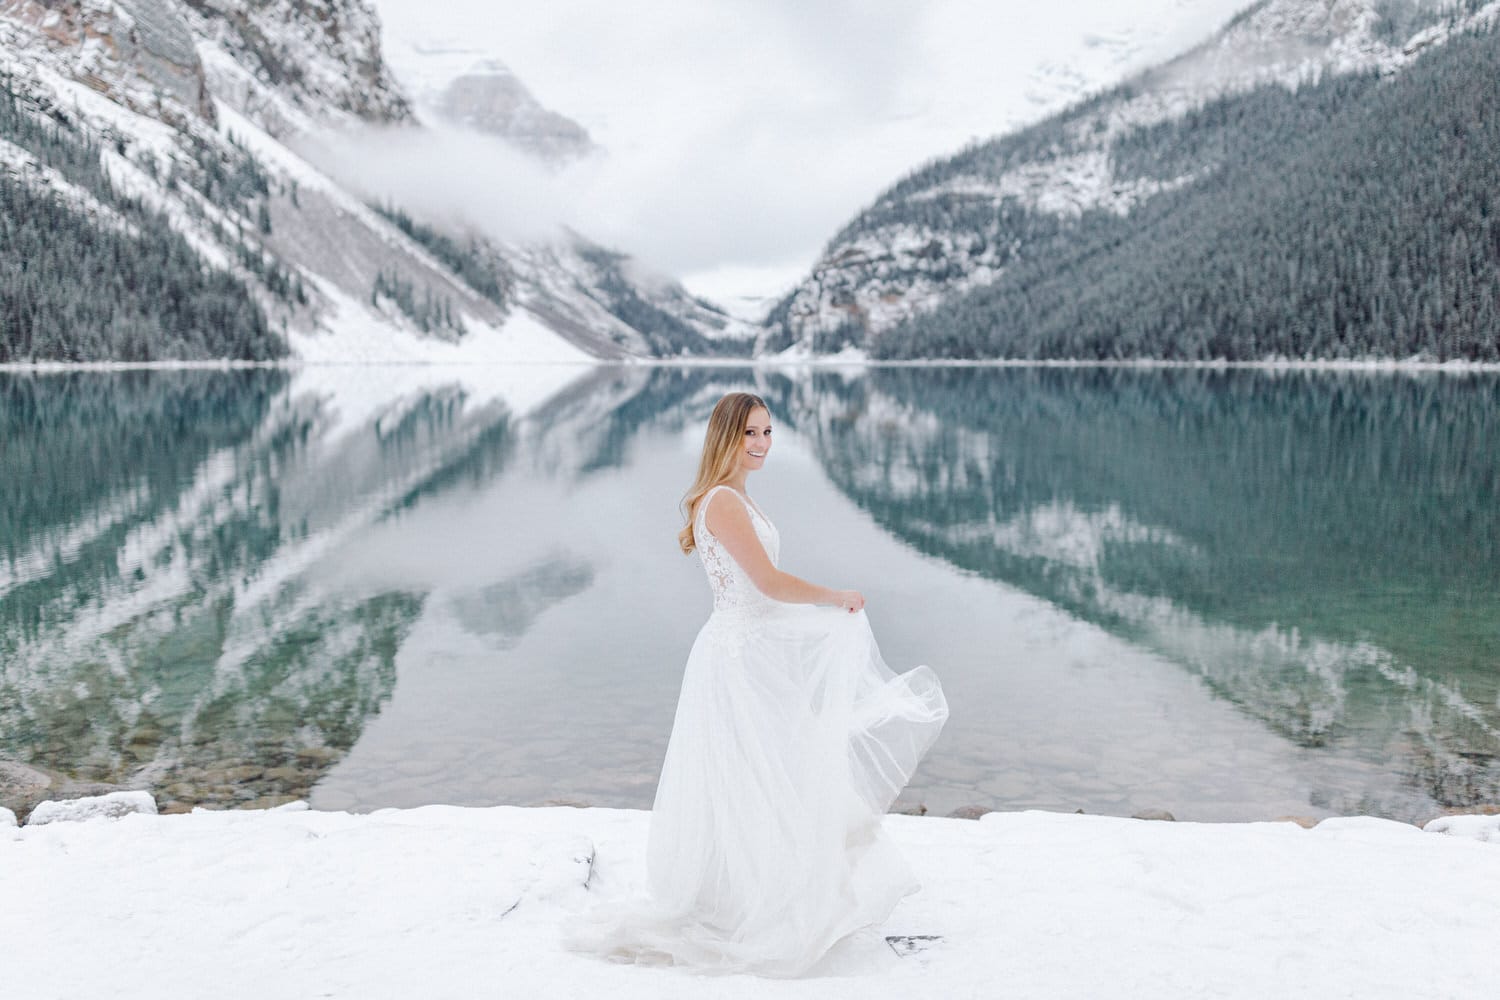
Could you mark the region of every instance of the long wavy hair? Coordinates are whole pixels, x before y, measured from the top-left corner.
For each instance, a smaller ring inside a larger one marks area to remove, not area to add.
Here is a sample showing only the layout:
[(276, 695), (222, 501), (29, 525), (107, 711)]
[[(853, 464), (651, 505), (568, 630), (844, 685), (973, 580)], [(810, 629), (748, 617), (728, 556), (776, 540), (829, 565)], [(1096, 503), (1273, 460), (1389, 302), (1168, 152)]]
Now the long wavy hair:
[(698, 470), (692, 485), (683, 497), (681, 507), (686, 523), (678, 535), (679, 544), (684, 554), (690, 554), (696, 547), (693, 525), (696, 506), (699, 500), (714, 487), (728, 481), (739, 464), (744, 432), (750, 413), (757, 408), (769, 409), (761, 397), (747, 392), (731, 392), (722, 397), (715, 406), (709, 418)]

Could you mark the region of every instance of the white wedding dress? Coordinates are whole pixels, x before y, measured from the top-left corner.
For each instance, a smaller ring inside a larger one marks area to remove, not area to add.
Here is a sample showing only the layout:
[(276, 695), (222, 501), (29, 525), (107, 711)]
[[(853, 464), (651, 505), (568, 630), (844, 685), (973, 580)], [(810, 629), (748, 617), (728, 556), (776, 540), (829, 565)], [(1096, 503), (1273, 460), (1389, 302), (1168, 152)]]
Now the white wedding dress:
[(762, 594), (705, 525), (710, 503), (743, 503), (773, 564), (779, 557), (779, 535), (769, 520), (738, 490), (716, 486), (699, 504), (694, 526), (696, 543), (713, 592), (714, 610), (691, 649), (651, 818), (648, 852), (649, 899), (598, 909), (575, 924), (569, 946), (621, 960), (685, 965), (705, 969), (792, 977), (811, 969), (840, 938), (885, 919), (900, 899), (918, 888), (907, 864), (881, 830), (882, 818), (941, 729), (949, 713), (939, 680), (925, 665), (898, 676), (883, 663), (863, 612), (777, 602)]

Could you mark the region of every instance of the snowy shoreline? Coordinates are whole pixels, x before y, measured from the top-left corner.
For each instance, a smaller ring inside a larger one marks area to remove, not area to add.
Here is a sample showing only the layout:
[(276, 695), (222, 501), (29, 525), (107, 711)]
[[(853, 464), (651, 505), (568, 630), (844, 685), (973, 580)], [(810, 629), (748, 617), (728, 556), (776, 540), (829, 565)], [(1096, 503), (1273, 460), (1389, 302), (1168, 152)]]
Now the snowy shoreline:
[[(1230, 996), (1486, 997), (1491, 991), (1493, 930), (1500, 922), (1500, 841), (1500, 817), (1461, 817), (1447, 837), (1402, 823), (1361, 817), (1325, 820), (1309, 830), (1290, 823), (1194, 824), (1038, 812), (990, 813), (978, 821), (890, 815), (886, 826), (913, 865), (924, 888), (901, 903), (885, 924), (852, 940), (811, 980), (776, 981), (611, 963), (561, 950), (558, 929), (569, 913), (639, 891), (649, 812), (598, 808), (432, 806), (359, 815), (313, 811), (298, 803), (267, 811), (202, 811), (0, 829), (0, 893), (14, 901), (0, 916), (0, 939), (7, 941), (7, 987), (29, 997), (156, 996), (164, 984), (215, 983), (215, 994), (258, 997), (516, 996), (749, 997)], [(900, 958), (884, 936), (910, 936), (917, 944)]]

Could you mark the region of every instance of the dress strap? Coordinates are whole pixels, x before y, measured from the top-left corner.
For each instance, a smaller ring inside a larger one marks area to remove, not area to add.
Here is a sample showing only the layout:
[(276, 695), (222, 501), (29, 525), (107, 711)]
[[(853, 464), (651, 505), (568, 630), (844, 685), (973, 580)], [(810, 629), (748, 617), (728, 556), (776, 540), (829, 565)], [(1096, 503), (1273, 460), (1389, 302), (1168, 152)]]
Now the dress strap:
[(708, 506), (715, 495), (721, 491), (726, 490), (733, 492), (732, 488), (723, 483), (709, 489), (699, 500), (695, 514), (695, 525), (706, 526), (706, 518)]
[(727, 484), (719, 484), (709, 489), (698, 502), (695, 518), (695, 533), (700, 525), (706, 529), (706, 518), (708, 506), (714, 495), (721, 491), (726, 491), (734, 495), (753, 517), (763, 521), (767, 520), (754, 503), (746, 496), (738, 490)]

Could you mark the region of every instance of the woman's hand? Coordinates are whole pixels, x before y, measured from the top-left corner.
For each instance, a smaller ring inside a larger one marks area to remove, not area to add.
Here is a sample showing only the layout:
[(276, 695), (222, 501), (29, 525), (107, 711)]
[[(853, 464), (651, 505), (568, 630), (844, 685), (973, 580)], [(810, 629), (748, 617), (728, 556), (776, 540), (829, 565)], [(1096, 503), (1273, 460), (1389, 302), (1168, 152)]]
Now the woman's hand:
[(860, 592), (853, 590), (835, 591), (836, 605), (852, 614), (863, 609), (865, 605), (865, 599)]

